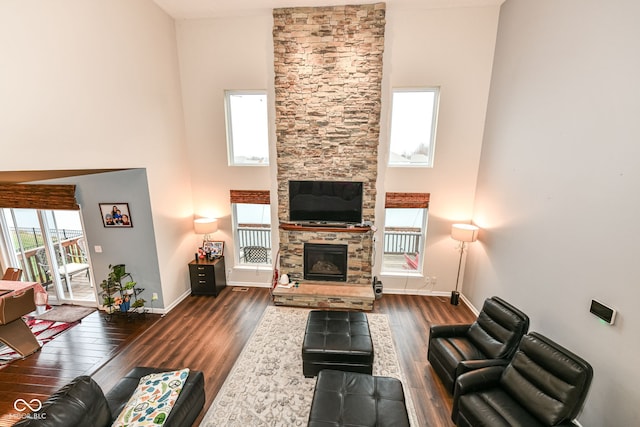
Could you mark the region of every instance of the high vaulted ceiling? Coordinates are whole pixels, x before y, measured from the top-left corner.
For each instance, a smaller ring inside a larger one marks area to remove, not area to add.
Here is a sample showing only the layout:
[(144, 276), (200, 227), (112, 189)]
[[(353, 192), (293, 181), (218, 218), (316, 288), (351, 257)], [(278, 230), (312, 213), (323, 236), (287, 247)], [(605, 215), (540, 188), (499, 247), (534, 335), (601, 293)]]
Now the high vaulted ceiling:
[(493, 6), (501, 4), (506, 0), (376, 0), (153, 0), (174, 19), (192, 19), (242, 15), (249, 15), (276, 8), (291, 7), (312, 7), (375, 3), (383, 2), (390, 6), (396, 7), (431, 8), (468, 7)]

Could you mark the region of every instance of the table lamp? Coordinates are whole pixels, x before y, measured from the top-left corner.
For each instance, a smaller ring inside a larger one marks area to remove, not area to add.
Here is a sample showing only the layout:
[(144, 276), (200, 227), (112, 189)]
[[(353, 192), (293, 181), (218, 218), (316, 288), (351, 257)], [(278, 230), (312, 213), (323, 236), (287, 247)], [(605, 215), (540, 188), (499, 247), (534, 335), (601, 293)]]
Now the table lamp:
[(217, 219), (213, 218), (199, 218), (194, 220), (194, 229), (196, 234), (204, 234), (203, 241), (206, 242), (210, 241), (210, 235), (218, 230), (218, 226)]

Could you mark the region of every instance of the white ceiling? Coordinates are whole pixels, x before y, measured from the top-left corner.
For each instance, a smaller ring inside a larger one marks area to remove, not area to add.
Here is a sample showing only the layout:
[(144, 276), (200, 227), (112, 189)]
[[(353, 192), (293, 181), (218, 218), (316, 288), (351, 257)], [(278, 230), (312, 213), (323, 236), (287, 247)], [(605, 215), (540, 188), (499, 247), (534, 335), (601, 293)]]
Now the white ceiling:
[[(255, 14), (276, 8), (291, 7), (311, 7), (374, 3), (383, 2), (379, 0), (153, 0), (174, 19), (192, 19)], [(435, 8), (492, 6), (501, 4), (506, 0), (386, 0), (387, 7)]]

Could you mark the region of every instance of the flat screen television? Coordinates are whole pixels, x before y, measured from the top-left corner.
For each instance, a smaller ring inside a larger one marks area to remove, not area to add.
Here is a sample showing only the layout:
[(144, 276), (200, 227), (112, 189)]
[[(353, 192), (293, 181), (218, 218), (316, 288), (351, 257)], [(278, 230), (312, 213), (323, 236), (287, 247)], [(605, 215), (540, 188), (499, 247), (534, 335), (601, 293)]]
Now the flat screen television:
[(362, 223), (363, 182), (343, 181), (304, 181), (290, 180), (289, 185), (289, 203), (290, 221), (326, 223)]

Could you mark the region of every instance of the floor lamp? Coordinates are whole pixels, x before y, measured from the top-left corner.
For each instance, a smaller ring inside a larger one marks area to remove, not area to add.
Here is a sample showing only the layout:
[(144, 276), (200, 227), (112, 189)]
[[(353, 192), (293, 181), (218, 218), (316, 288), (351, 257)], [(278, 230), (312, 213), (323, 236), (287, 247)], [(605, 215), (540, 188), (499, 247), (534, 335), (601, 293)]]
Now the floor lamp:
[(460, 256), (455, 290), (451, 294), (450, 303), (453, 305), (459, 305), (459, 293), (458, 289), (460, 277), (462, 260), (465, 249), (468, 242), (473, 242), (477, 240), (478, 232), (479, 228), (476, 226), (468, 224), (452, 224), (451, 237), (455, 240), (460, 242), (459, 248)]

